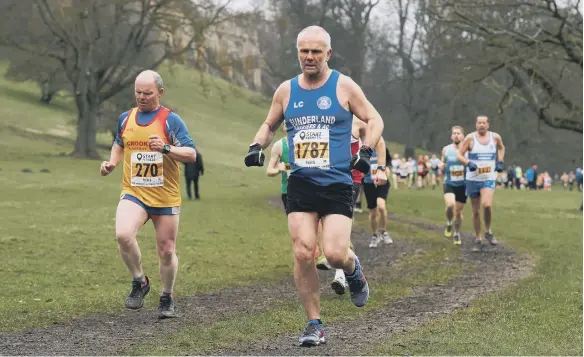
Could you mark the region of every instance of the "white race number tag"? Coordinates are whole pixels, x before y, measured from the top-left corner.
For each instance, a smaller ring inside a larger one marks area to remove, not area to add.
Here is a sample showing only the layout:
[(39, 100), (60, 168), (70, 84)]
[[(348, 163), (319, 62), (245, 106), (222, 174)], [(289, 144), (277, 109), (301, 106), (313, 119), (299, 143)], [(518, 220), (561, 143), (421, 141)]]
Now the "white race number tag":
[(307, 129), (305, 130), (301, 130), (294, 135), (294, 150), (295, 164), (302, 167), (308, 167), (324, 169), (330, 169), (330, 164), (329, 129)]
[(160, 187), (164, 185), (163, 166), (163, 154), (159, 152), (133, 152), (131, 156), (131, 186), (138, 187)]

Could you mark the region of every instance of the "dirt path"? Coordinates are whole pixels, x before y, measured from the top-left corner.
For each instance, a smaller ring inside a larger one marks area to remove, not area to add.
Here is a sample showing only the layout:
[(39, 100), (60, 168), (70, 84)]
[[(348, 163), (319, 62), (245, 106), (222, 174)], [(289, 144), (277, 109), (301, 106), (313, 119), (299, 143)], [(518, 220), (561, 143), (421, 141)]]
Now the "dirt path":
[[(311, 348), (299, 348), (297, 344), (298, 334), (283, 335), (278, 338), (238, 345), (237, 349), (215, 351), (216, 355), (361, 355), (364, 349), (396, 333), (403, 332), (421, 325), (435, 318), (466, 307), (471, 301), (488, 293), (505, 287), (520, 279), (527, 277), (532, 271), (532, 263), (528, 256), (519, 256), (512, 250), (500, 245), (495, 248), (486, 249), (480, 253), (474, 253), (470, 251), (473, 235), (463, 233), (463, 258), (465, 265), (472, 268), (442, 285), (414, 288), (412, 294), (389, 304), (386, 309), (372, 311), (363, 318), (327, 324), (326, 329), (327, 345)], [(411, 224), (423, 229), (443, 232), (442, 226), (403, 217), (391, 216), (392, 220)]]
[[(276, 301), (297, 299), (292, 277), (287, 277), (276, 283), (235, 288), (176, 299), (180, 307), (181, 318), (157, 322), (154, 310), (131, 311), (125, 310), (118, 314), (101, 314), (77, 319), (45, 328), (28, 329), (18, 333), (0, 333), (0, 355), (115, 355), (121, 350), (148, 339), (174, 333), (186, 327), (203, 326), (215, 321), (244, 312), (252, 314), (262, 311)], [(258, 341), (241, 345), (235, 350), (217, 351), (213, 354), (280, 355), (315, 354), (325, 355), (358, 354), (360, 346), (373, 343), (389, 333), (417, 326), (438, 315), (450, 313), (455, 309), (465, 307), (471, 300), (484, 293), (498, 289), (528, 274), (531, 266), (528, 260), (516, 256), (513, 251), (499, 245), (495, 251), (478, 254), (472, 254), (465, 249), (464, 261), (470, 265), (478, 264), (477, 268), (453, 279), (446, 285), (414, 289), (412, 295), (394, 302), (385, 310), (372, 312), (364, 319), (327, 325), (328, 344), (326, 348), (300, 349), (296, 346), (297, 335), (286, 335), (270, 341)], [(388, 269), (402, 255), (412, 253), (423, 248), (398, 239), (389, 249), (381, 251), (367, 248), (368, 234), (356, 228), (353, 232), (353, 241), (361, 258), (366, 264), (366, 273), (374, 278), (376, 273)], [(331, 275), (321, 272), (322, 294), (333, 294), (328, 287)], [(442, 229), (435, 226), (396, 217), (391, 217), (427, 229)], [(274, 198), (270, 203), (279, 207), (279, 198)], [(149, 299), (157, 298), (149, 295)]]

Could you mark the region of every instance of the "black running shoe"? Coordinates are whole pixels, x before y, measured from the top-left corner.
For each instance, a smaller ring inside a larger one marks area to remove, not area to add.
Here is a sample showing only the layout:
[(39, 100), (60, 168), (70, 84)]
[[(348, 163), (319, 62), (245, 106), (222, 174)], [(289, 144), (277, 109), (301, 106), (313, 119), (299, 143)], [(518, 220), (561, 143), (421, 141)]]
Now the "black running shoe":
[(157, 310), (159, 315), (158, 314), (158, 319), (171, 318), (177, 317), (176, 310), (176, 306), (172, 298), (172, 296), (168, 295), (162, 295), (160, 298), (160, 302)]
[(125, 300), (125, 304), (126, 308), (131, 309), (139, 309), (143, 307), (144, 303), (144, 298), (150, 290), (149, 278), (146, 275), (145, 279), (145, 283), (138, 281), (132, 281), (132, 289)]

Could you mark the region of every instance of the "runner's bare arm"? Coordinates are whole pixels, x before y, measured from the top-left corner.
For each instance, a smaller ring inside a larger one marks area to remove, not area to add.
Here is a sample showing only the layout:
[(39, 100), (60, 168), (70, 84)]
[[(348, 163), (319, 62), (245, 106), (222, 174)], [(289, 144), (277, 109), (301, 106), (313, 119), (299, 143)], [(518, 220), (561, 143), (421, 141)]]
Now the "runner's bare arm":
[(441, 157), (441, 163), (440, 167), (443, 168), (445, 167), (445, 158), (446, 148), (445, 146), (442, 150)]
[(465, 155), (468, 151), (470, 149), (470, 145), (472, 141), (472, 137), (469, 133), (461, 143), (459, 146), (458, 153), (457, 151), (458, 160), (462, 162), (464, 165), (468, 165), (468, 164), (470, 160), (465, 157)]
[(271, 106), (266, 119), (259, 129), (254, 139), (254, 143), (258, 143), (263, 148), (268, 147), (273, 139), (274, 134), (280, 124), (284, 119), (284, 106), (283, 104), (284, 100), (289, 93), (289, 81), (282, 83), (275, 92), (273, 97)]
[(171, 150), (166, 155), (173, 160), (183, 162), (196, 162), (196, 152), (194, 148), (188, 147), (183, 147), (171, 146)]
[(122, 159), (123, 159), (124, 151), (124, 147), (121, 146), (115, 143), (112, 146), (111, 152), (110, 154), (110, 158), (108, 162), (112, 165), (117, 166)]
[(505, 147), (503, 143), (502, 137), (498, 134), (495, 134), (495, 138), (497, 146), (497, 156), (499, 161), (504, 161), (505, 153)]
[(386, 153), (386, 145), (384, 140), (381, 136), (375, 148), (375, 150), (377, 153), (378, 161), (378, 165), (383, 166), (387, 166), (385, 151)]
[(345, 86), (349, 92), (349, 108), (356, 116), (367, 124), (365, 139), (363, 144), (372, 148), (376, 146), (383, 132), (384, 127), (384, 123), (380, 115), (373, 105), (369, 102), (360, 86), (351, 79), (343, 75)]
[(272, 147), (270, 155), (270, 160), (268, 165), (266, 171), (267, 176), (272, 177), (276, 176), (281, 173), (278, 167), (279, 160), (282, 152), (282, 145), (281, 141), (277, 141)]
[[(351, 124), (355, 127), (352, 130), (353, 134), (355, 134), (354, 136), (357, 138), (363, 139), (365, 136), (366, 132), (367, 124), (358, 118), (354, 116), (353, 123)], [(356, 129), (356, 133), (355, 133), (355, 129)]]

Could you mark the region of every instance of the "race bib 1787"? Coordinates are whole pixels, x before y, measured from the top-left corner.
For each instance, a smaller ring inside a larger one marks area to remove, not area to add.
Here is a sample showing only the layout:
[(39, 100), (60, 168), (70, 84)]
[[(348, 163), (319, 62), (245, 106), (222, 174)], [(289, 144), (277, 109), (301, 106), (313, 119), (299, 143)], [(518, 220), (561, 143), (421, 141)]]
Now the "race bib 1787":
[(329, 129), (308, 129), (298, 131), (293, 138), (294, 144), (294, 152), (295, 164), (302, 167), (307, 167), (325, 169), (330, 169), (330, 152)]

